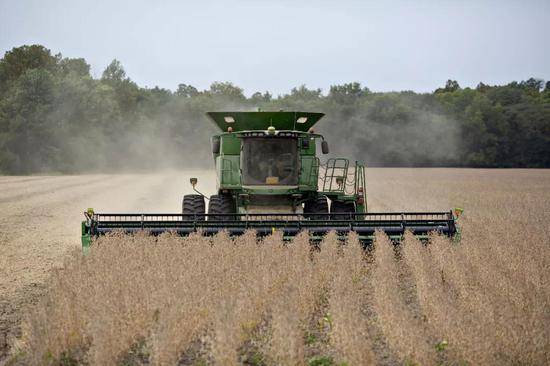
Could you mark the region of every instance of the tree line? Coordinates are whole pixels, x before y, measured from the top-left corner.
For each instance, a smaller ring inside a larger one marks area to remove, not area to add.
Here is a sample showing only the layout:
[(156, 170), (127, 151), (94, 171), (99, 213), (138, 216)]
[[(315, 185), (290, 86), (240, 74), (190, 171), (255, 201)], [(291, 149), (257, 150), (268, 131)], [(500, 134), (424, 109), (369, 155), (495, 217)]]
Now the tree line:
[(256, 92), (247, 98), (241, 88), (228, 82), (214, 82), (207, 90), (199, 90), (192, 85), (180, 84), (176, 90), (140, 87), (127, 76), (120, 62), (114, 59), (97, 79), (91, 76), (89, 64), (82, 58), (66, 58), (40, 45), (26, 45), (9, 50), (0, 61), (0, 174), (107, 172), (134, 170), (147, 171), (168, 168), (211, 167), (209, 137), (218, 131), (204, 116), (205, 111), (228, 110), (295, 110), (325, 112), (326, 116), (315, 129), (327, 137), (333, 154), (347, 156), (374, 166), (527, 167), (550, 168), (550, 83), (534, 78), (499, 86), (480, 83), (476, 88), (461, 88), (456, 81), (450, 80), (432, 93), (398, 92), (374, 92), (356, 82), (333, 86), (325, 93), (320, 89), (310, 89), (302, 85), (283, 95), (275, 96), (268, 92)]

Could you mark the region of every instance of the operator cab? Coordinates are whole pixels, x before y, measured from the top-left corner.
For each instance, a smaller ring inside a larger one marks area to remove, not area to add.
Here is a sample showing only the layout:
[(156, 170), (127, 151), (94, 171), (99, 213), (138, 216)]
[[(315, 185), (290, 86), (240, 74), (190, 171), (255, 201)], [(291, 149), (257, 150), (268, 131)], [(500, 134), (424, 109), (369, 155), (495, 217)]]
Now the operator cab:
[(242, 137), (241, 157), (242, 181), (244, 185), (278, 185), (293, 186), (298, 185), (300, 168), (299, 164), (300, 162), (298, 144), (298, 139), (289, 137)]

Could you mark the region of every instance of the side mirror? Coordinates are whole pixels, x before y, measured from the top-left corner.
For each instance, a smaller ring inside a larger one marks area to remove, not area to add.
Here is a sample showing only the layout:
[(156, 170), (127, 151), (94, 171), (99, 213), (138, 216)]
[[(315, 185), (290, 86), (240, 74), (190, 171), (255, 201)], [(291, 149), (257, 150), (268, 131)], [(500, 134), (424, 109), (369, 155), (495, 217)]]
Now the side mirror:
[(220, 139), (219, 137), (216, 137), (212, 138), (212, 153), (215, 154), (219, 154), (220, 150)]
[(322, 139), (321, 145), (321, 149), (323, 154), (328, 154), (329, 152), (329, 147), (327, 141), (323, 140)]
[(193, 189), (196, 185), (198, 181), (198, 179), (193, 177), (191, 179), (190, 177), (190, 182), (193, 187)]

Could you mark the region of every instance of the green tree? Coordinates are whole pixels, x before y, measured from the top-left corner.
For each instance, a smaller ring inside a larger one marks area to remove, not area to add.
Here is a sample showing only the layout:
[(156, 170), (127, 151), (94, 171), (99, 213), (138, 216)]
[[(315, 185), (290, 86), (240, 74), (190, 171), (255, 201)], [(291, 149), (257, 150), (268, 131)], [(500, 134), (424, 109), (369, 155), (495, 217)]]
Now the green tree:
[(191, 98), (197, 96), (199, 93), (197, 89), (194, 86), (185, 84), (179, 84), (176, 93), (178, 96), (186, 98)]
[(243, 89), (236, 86), (230, 82), (215, 82), (212, 83), (208, 92), (211, 96), (220, 97), (229, 99), (234, 100), (240, 100), (242, 101), (246, 99), (243, 93)]
[(0, 123), (0, 130), (2, 145), (1, 149), (5, 151), (4, 155), (8, 160), (1, 163), (2, 169), (18, 174), (25, 174), (40, 171), (44, 168), (51, 168), (51, 161), (58, 152), (59, 148), (55, 143), (56, 124), (49, 119), (55, 98), (55, 87), (53, 75), (49, 71), (42, 69), (29, 69), (18, 79), (7, 99), (2, 101), (2, 119)]
[(256, 92), (251, 96), (250, 101), (255, 104), (263, 105), (263, 104), (271, 102), (272, 99), (272, 95), (267, 91), (266, 92), (262, 94), (261, 92)]
[(51, 51), (40, 45), (24, 45), (26, 46), (16, 47), (11, 50), (6, 52), (4, 56), (0, 61), (0, 96), (10, 88), (14, 82), (28, 70), (35, 69), (43, 69), (52, 72), (54, 72), (57, 66), (60, 56), (52, 56)]
[(440, 88), (435, 91), (435, 93), (448, 92), (452, 92), (456, 91), (460, 89), (460, 86), (458, 82), (454, 80), (449, 80), (451, 79), (447, 80), (446, 84), (444, 88)]
[(200, 91), (190, 85), (181, 83), (175, 92), (158, 87), (142, 88), (130, 79), (119, 61), (113, 60), (104, 71), (100, 80), (90, 76), (90, 67), (84, 59), (62, 57), (39, 45), (12, 48), (0, 61), (0, 173), (22, 174), (46, 171), (68, 172), (137, 169), (148, 171), (161, 167), (189, 167), (209, 160), (211, 155), (204, 145), (211, 135), (219, 131), (203, 117), (206, 111), (227, 109), (240, 110), (299, 110), (324, 112), (327, 116), (314, 128), (329, 138), (333, 153), (365, 161), (370, 165), (422, 166), (531, 167), (550, 168), (550, 83), (535, 78), (498, 85), (479, 84), (475, 89), (461, 88), (457, 81), (451, 80), (433, 93), (416, 93), (411, 91), (384, 93), (373, 92), (356, 82), (331, 86), (327, 95), (323, 95), (321, 89), (309, 89), (303, 84), (282, 96), (274, 97), (268, 92), (256, 92), (248, 99), (241, 88), (229, 82), (215, 82), (206, 90)]
[(301, 87), (291, 89), (290, 95), (287, 97), (292, 100), (306, 101), (310, 101), (320, 99), (322, 96), (322, 90), (318, 88), (319, 89), (309, 89), (304, 85), (299, 86)]
[(90, 77), (90, 65), (82, 58), (64, 58), (59, 61), (59, 66), (61, 70), (64, 74), (68, 74), (73, 73), (80, 77)]
[(361, 97), (371, 92), (368, 88), (362, 88), (360, 83), (353, 82), (340, 85), (336, 85), (330, 86), (330, 90), (328, 96), (332, 100), (337, 103), (352, 103), (356, 101)]
[(139, 101), (142, 96), (140, 92), (139, 87), (126, 76), (126, 73), (121, 63), (115, 59), (106, 67), (102, 74), (101, 82), (106, 84), (113, 88), (115, 92), (115, 96), (118, 102), (119, 107), (126, 118), (125, 120), (137, 118), (136, 114)]
[(103, 72), (101, 80), (105, 82), (112, 83), (120, 83), (127, 80), (125, 71), (122, 65), (118, 60), (114, 59), (106, 68)]

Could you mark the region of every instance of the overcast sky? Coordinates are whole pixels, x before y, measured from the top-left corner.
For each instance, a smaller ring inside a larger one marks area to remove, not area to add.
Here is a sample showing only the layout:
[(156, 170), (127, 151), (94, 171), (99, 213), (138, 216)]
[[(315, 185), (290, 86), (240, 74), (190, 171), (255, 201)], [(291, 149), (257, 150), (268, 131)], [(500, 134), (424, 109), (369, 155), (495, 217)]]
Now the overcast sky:
[(311, 88), (321, 88), (326, 91), (331, 84), (358, 81), (376, 91), (404, 90), (431, 91), (444, 84), (447, 79), (457, 79), (462, 86), (476, 86), (479, 81), (495, 84), (535, 77), (550, 80), (550, 1), (381, 1), (301, 1), (297, 0), (263, 1), (258, 0), (222, 1), (56, 1), (0, 0), (0, 49), (2, 53), (16, 46), (38, 43), (69, 57), (84, 57), (91, 65), (96, 78), (114, 57), (121, 61), (129, 76), (141, 86), (160, 86), (174, 90), (179, 83), (190, 84), (201, 89), (207, 88), (213, 81), (230, 81), (244, 88), (247, 96), (256, 91), (270, 90), (275, 94), (287, 93), (292, 87), (304, 84)]

